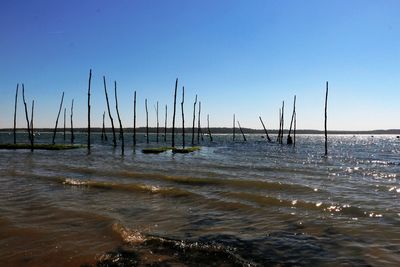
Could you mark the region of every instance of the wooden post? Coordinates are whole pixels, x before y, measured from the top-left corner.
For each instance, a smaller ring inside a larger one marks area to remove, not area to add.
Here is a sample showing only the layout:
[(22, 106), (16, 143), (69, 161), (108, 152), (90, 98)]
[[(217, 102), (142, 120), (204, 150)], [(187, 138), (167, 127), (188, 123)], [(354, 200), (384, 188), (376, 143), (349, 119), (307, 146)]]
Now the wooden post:
[(235, 127), (236, 123), (235, 118), (235, 114), (233, 114), (233, 141), (235, 141)]
[(117, 84), (115, 80), (114, 83), (114, 91), (116, 107), (117, 116), (119, 123), (120, 128), (120, 132), (121, 146), (122, 154), (124, 154), (124, 137), (123, 128), (119, 112), (118, 105), (117, 88)]
[(199, 104), (198, 119), (198, 125), (197, 140), (198, 145), (200, 142), (201, 126), (201, 103), (199, 100)]
[(27, 128), (29, 141), (31, 141), (31, 136), (30, 125), (28, 117), (28, 111), (26, 102), (25, 98), (24, 89), (24, 84), (22, 84), (22, 92), (24, 105), (25, 111), (25, 115), (27, 124)]
[(327, 129), (327, 108), (328, 92), (328, 80), (326, 83), (326, 89), (325, 106), (325, 120), (324, 124), (325, 132), (325, 156), (327, 156), (328, 152), (328, 146), (327, 142), (328, 144)]
[(16, 144), (16, 118), (17, 106), (17, 102), (18, 94), (19, 84), (17, 83), (15, 98), (15, 102), (14, 117), (14, 123), (13, 134), (14, 144)]
[(92, 72), (91, 68), (89, 73), (88, 88), (88, 128), (87, 133), (88, 131), (87, 142), (87, 146), (88, 150), (90, 150), (91, 144), (91, 139), (90, 141), (91, 133), (90, 116), (90, 112), (91, 108), (90, 103), (90, 99), (91, 93), (90, 95), (91, 87), (91, 82)]
[(34, 127), (33, 123), (34, 107), (34, 100), (32, 100), (32, 103), (31, 118), (30, 126), (31, 130), (31, 151), (35, 150), (34, 149)]
[(211, 132), (209, 125), (209, 114), (207, 114), (207, 125), (209, 137), (211, 142), (213, 142), (213, 140)]
[(184, 112), (184, 85), (182, 88), (182, 98), (181, 105), (182, 121), (182, 147), (185, 148), (185, 129)]
[(284, 100), (282, 103), (282, 116), (281, 118), (282, 124), (281, 123), (282, 127), (281, 125), (282, 131), (281, 129), (280, 144), (284, 143), (283, 142), (284, 128)]
[(260, 115), (259, 118), (261, 122), (265, 133), (267, 138), (268, 142), (271, 142), (271, 140), (269, 136), (266, 128)]
[(293, 144), (295, 147), (296, 143), (296, 124), (297, 114), (295, 111), (294, 120), (294, 133)]
[(66, 137), (66, 108), (64, 108), (64, 118), (63, 133), (63, 137), (65, 143)]
[(165, 123), (164, 127), (165, 125), (164, 130), (164, 142), (167, 142), (167, 105), (165, 105)]
[(103, 118), (102, 122), (102, 126), (101, 139), (103, 142), (107, 137), (106, 138), (105, 127), (105, 110), (103, 113), (102, 119)]
[(149, 135), (148, 120), (148, 110), (147, 103), (147, 99), (145, 99), (145, 103), (146, 117), (146, 141), (148, 145), (149, 142)]
[(172, 133), (172, 147), (175, 147), (175, 124), (176, 108), (176, 101), (177, 89), (178, 83), (178, 79), (177, 77), (175, 85), (174, 100), (173, 118)]
[(158, 144), (159, 140), (159, 103), (157, 100), (156, 107), (156, 123), (157, 121), (156, 130), (156, 141)]
[(290, 125), (289, 132), (287, 138), (287, 144), (292, 144), (293, 142), (291, 135), (292, 127), (294, 119), (295, 114), (296, 98), (296, 94), (294, 97), (293, 111)]
[(239, 121), (237, 121), (238, 125), (243, 137), (244, 141), (247, 141), (244, 133), (242, 129)]
[(103, 76), (103, 81), (105, 93), (107, 105), (108, 112), (111, 123), (113, 136), (113, 144), (115, 148), (117, 146), (116, 139), (114, 124), (110, 109), (108, 97), (106, 86), (106, 83), (105, 76)]
[(61, 110), (63, 103), (64, 96), (64, 92), (63, 91), (61, 100), (58, 113), (56, 121), (53, 135), (52, 142), (53, 146), (55, 143), (56, 132), (57, 130), (58, 122), (61, 111)]
[(133, 130), (133, 145), (136, 146), (136, 89), (134, 92), (134, 115)]
[(195, 101), (193, 107), (193, 117), (192, 132), (192, 146), (194, 146), (195, 126), (195, 119), (196, 109), (197, 99), (197, 95), (196, 93)]
[(282, 123), (281, 119), (282, 119), (281, 113), (281, 109), (279, 107), (279, 127), (277, 139), (277, 143), (280, 143), (281, 127)]
[(74, 138), (73, 122), (73, 113), (74, 99), (72, 99), (71, 108), (70, 120), (71, 128), (71, 144), (75, 143), (74, 142), (75, 136)]

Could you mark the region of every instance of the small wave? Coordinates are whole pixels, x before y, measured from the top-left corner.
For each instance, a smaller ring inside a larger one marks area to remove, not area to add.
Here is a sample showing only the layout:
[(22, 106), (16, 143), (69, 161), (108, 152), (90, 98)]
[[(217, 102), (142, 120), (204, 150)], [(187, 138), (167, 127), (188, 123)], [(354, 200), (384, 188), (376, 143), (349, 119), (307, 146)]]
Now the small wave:
[(310, 202), (294, 199), (296, 200), (290, 200), (278, 198), (271, 196), (264, 196), (241, 192), (229, 192), (223, 194), (229, 197), (233, 197), (244, 201), (251, 202), (255, 203), (262, 206), (272, 206), (293, 208), (293, 207), (305, 210), (312, 210), (328, 212), (332, 213), (337, 212), (351, 216), (364, 217), (368, 216), (368, 213), (361, 210), (360, 208), (348, 205), (348, 204), (340, 205), (342, 204), (335, 204), (323, 203), (322, 201), (314, 202)]
[(227, 178), (195, 177), (191, 176), (171, 175), (165, 175), (153, 173), (143, 173), (129, 172), (125, 171), (123, 172), (116, 173), (113, 175), (120, 175), (124, 177), (139, 178), (144, 178), (153, 180), (166, 181), (175, 182), (173, 183), (182, 184), (200, 186), (214, 186), (218, 185), (223, 186), (245, 188), (258, 188), (262, 189), (278, 191), (283, 190), (286, 192), (311, 192), (316, 190), (308, 186), (288, 183), (280, 182), (265, 181), (252, 179), (237, 179)]
[(78, 186), (87, 185), (87, 182), (79, 180), (77, 180), (70, 178), (68, 178), (64, 180), (63, 183), (64, 184), (70, 185), (74, 185)]
[(188, 191), (180, 189), (169, 187), (162, 187), (153, 185), (139, 184), (121, 184), (105, 182), (97, 181), (92, 181), (94, 180), (87, 181), (69, 178), (67, 178), (61, 182), (65, 185), (88, 187), (102, 189), (127, 191), (140, 192), (146, 192), (171, 196), (175, 197), (179, 197), (190, 196), (194, 194)]
[(118, 234), (122, 239), (124, 242), (132, 244), (138, 244), (142, 243), (146, 241), (146, 237), (138, 231), (132, 230), (125, 227), (122, 224), (118, 223), (114, 223), (112, 226), (112, 230)]

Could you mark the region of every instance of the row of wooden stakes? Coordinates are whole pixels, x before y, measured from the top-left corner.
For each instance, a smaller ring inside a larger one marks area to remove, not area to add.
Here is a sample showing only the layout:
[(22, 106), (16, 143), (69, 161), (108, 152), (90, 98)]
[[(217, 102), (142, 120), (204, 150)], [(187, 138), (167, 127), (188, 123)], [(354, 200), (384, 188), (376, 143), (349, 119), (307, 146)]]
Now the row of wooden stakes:
[[(24, 84), (22, 84), (22, 93), (29, 140), (33, 150), (34, 144), (34, 134), (33, 130), (34, 126), (33, 122), (34, 106), (34, 101), (32, 99), (31, 116), (29, 121), (28, 108), (25, 98), (25, 93)], [(196, 95), (193, 107), (192, 136), (191, 145), (195, 145), (195, 134), (196, 106), (198, 101), (197, 145), (202, 137), (202, 131), (200, 122), (201, 114), (201, 102), (197, 100), (197, 95)], [(297, 116), (296, 109), (296, 96), (294, 96), (293, 109), (286, 144), (295, 146), (296, 142), (296, 120)], [(90, 103), (91, 92), (92, 70), (90, 70), (88, 84), (88, 98), (87, 107), (88, 111), (87, 142), (87, 147), (90, 151), (91, 145), (91, 101)], [(117, 141), (114, 120), (111, 113), (105, 76), (103, 76), (103, 82), (108, 114), (110, 120), (112, 132), (112, 141), (115, 148), (117, 145)], [(123, 153), (125, 147), (124, 136), (124, 132), (119, 112), (117, 92), (117, 84), (114, 80), (114, 92), (117, 116), (119, 124), (119, 138), (121, 141), (121, 148)], [(178, 77), (175, 83), (171, 141), (171, 146), (175, 148), (175, 124), (178, 84)], [(279, 110), (279, 128), (277, 138), (277, 143), (283, 144), (284, 130), (284, 100), (282, 106)], [(184, 108), (185, 88), (182, 86), (181, 116), (182, 115), (182, 146), (184, 149), (186, 145), (185, 134), (185, 123)], [(64, 100), (64, 93), (63, 91), (52, 138), (52, 144), (54, 145), (60, 116)], [(328, 88), (328, 82), (326, 82), (325, 113), (325, 155), (327, 155), (327, 110)], [(233, 134), (232, 138), (235, 142), (236, 134), (236, 122), (238, 126), (244, 141), (246, 141), (246, 137), (242, 129), (239, 121), (235, 117), (233, 113), (233, 126), (232, 128)], [(133, 131), (133, 145), (135, 146), (137, 141), (136, 128), (136, 91), (134, 91), (134, 108)], [(75, 139), (73, 123), (73, 117), (74, 99), (72, 99), (71, 106), (70, 116), (71, 144), (73, 144)], [(14, 121), (14, 144), (16, 144), (16, 118), (19, 84), (17, 84), (15, 98)], [(156, 118), (157, 122), (156, 133), (156, 141), (159, 142), (159, 106), (157, 100), (156, 111)], [(149, 144), (148, 110), (147, 101), (145, 98), (146, 122), (146, 140)], [(101, 140), (107, 140), (105, 125), (105, 111), (103, 114), (103, 121), (101, 135)], [(167, 142), (167, 104), (165, 110), (164, 142)], [(272, 142), (261, 116), (258, 117), (262, 125), (268, 142)], [(209, 115), (207, 115), (207, 124), (208, 134), (210, 141), (214, 141), (212, 135), (209, 125)], [(64, 138), (65, 140), (66, 118), (66, 108), (64, 108)]]

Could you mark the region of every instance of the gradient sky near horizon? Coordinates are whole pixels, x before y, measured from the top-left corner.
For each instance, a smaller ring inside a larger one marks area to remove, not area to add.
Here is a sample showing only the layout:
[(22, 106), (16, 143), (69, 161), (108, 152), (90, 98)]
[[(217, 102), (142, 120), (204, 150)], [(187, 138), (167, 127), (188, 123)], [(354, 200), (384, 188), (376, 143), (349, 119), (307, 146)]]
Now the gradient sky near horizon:
[[(40, 0), (36, 1), (2, 0), (0, 6), (0, 128), (11, 128), (13, 124), (14, 98), (16, 83), (24, 83), (27, 101), (35, 100), (35, 127), (54, 127), (61, 95), (65, 90), (65, 105), (68, 117), (72, 97), (75, 101), (74, 120), (75, 127), (84, 127), (87, 122), (87, 84), (89, 69), (93, 70), (92, 91), (92, 125), (101, 127), (102, 113), (107, 110), (101, 76), (106, 75), (112, 111), (116, 118), (113, 93), (113, 81), (117, 81), (121, 117), (125, 127), (132, 127), (133, 115), (133, 91), (138, 90), (138, 125), (145, 126), (144, 98), (148, 98), (150, 126), (155, 126), (154, 104), (159, 100), (161, 125), (164, 121), (164, 110), (167, 103), (171, 120), (175, 78), (179, 78), (177, 125), (180, 125), (181, 86), (185, 86), (185, 101), (186, 123), (190, 127), (195, 93), (202, 102), (203, 126), (206, 122), (206, 115), (210, 113), (210, 127), (231, 127), (233, 112), (241, 123), (242, 127), (261, 128), (258, 116), (262, 116), (268, 128), (278, 128), (278, 114), (281, 103), (285, 101), (285, 120), (287, 128), (292, 108), (293, 96), (297, 95), (298, 129), (323, 129), (324, 111), (325, 81), (329, 81), (328, 128), (334, 130), (363, 130), (400, 128), (400, 15), (400, 1), (342, 0), (333, 1), (317, 0), (299, 1), (245, 0), (241, 1), (215, 0), (192, 1), (180, 0), (107, 1), (103, 0), (69, 1)], [(18, 127), (25, 127), (22, 99), (20, 96), (18, 110)]]

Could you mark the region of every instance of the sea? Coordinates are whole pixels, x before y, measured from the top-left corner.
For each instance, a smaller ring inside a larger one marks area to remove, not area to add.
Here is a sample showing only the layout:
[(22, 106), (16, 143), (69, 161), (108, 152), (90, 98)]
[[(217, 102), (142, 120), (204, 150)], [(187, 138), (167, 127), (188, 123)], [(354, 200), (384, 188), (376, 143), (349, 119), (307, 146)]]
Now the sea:
[[(117, 133), (117, 147), (113, 147), (111, 134), (107, 133), (108, 141), (102, 141), (100, 133), (92, 133), (92, 149), (83, 148), (67, 150), (0, 150), (0, 266), (400, 266), (400, 139), (392, 135), (328, 135), (328, 155), (324, 156), (324, 135), (296, 135), (296, 146), (277, 143), (273, 135), (271, 144), (259, 134), (246, 135), (246, 143), (238, 134), (234, 142), (231, 135), (212, 135), (213, 141), (205, 134), (198, 145), (196, 135), (193, 143), (201, 149), (187, 154), (174, 153), (170, 150), (159, 154), (144, 154), (141, 149), (171, 146), (171, 136), (167, 135), (167, 143), (160, 134), (158, 143), (155, 134), (149, 134), (150, 144), (142, 133), (137, 135), (137, 145), (133, 147), (132, 134), (125, 134), (124, 152)], [(51, 143), (52, 133), (35, 133), (36, 143)], [(1, 132), (0, 139), (1, 144), (14, 142), (12, 133)], [(56, 143), (69, 144), (71, 136), (58, 133)], [(86, 144), (86, 133), (76, 133), (75, 144)], [(19, 131), (17, 138), (19, 143), (27, 142), (27, 135)], [(192, 137), (189, 133), (185, 138), (187, 147), (192, 145)], [(178, 133), (175, 144), (182, 147), (182, 136)]]

